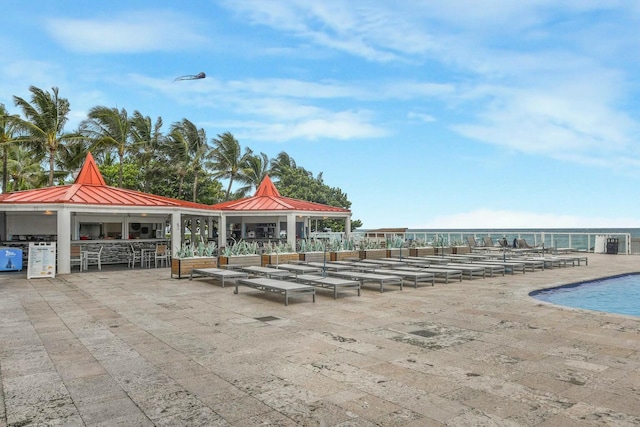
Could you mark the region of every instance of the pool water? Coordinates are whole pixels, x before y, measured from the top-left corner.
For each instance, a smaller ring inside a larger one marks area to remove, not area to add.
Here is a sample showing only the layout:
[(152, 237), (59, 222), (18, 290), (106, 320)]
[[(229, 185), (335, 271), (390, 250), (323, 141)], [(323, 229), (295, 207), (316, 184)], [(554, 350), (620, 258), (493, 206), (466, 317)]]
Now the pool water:
[(626, 274), (618, 276), (585, 282), (532, 292), (530, 296), (543, 301), (565, 306), (619, 314), (640, 316), (640, 274)]

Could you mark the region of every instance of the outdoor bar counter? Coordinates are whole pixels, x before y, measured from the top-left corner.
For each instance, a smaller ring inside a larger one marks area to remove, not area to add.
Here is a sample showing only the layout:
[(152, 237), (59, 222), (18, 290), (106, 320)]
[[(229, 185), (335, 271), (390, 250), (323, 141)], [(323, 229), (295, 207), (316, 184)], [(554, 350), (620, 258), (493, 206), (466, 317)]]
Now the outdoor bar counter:
[[(87, 251), (96, 252), (100, 250), (100, 246), (104, 247), (101, 257), (101, 264), (127, 264), (132, 244), (135, 251), (143, 249), (153, 249), (160, 244), (166, 244), (169, 248), (171, 244), (170, 238), (163, 238), (161, 239), (131, 239), (127, 240), (111, 239), (83, 240), (71, 240), (71, 246), (77, 245), (81, 246), (82, 251)], [(16, 248), (22, 250), (23, 258), (22, 264), (24, 269), (28, 264), (29, 243), (36, 242), (43, 242), (43, 240), (33, 240), (31, 241), (6, 241), (0, 242), (0, 247)]]
[(101, 259), (101, 264), (127, 264), (132, 245), (135, 251), (143, 249), (151, 249), (156, 247), (156, 245), (165, 244), (170, 247), (171, 243), (170, 239), (165, 238), (163, 239), (135, 239), (123, 240), (115, 239), (93, 240), (71, 240), (71, 246), (80, 245), (83, 252), (88, 251), (95, 252), (99, 251), (101, 246), (104, 248), (102, 252)]

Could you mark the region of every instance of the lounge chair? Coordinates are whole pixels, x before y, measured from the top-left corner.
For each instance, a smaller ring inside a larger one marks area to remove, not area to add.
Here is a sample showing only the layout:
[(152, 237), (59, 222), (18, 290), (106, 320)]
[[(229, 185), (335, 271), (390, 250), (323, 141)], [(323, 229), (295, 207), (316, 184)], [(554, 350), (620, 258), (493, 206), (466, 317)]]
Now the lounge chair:
[(282, 280), (266, 278), (255, 278), (253, 279), (240, 279), (236, 280), (234, 294), (239, 294), (239, 285), (241, 285), (260, 290), (269, 293), (275, 293), (284, 295), (285, 299), (285, 305), (288, 306), (289, 298), (291, 296), (311, 294), (315, 304), (315, 287), (298, 283)]
[(483, 238), (485, 248), (486, 247), (495, 247), (496, 245), (493, 241), (491, 237), (489, 236), (487, 236)]
[(527, 249), (533, 251), (540, 251), (544, 249), (544, 248), (543, 244), (532, 246), (527, 243), (525, 239), (518, 239), (517, 243), (518, 249)]

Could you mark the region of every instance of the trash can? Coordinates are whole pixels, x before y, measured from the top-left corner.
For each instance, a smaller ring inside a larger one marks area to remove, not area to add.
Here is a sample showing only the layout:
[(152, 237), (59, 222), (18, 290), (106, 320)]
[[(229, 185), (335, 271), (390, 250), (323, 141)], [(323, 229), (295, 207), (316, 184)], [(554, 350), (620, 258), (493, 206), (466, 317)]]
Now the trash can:
[(618, 254), (619, 239), (617, 238), (607, 238), (606, 249), (606, 253), (609, 254)]

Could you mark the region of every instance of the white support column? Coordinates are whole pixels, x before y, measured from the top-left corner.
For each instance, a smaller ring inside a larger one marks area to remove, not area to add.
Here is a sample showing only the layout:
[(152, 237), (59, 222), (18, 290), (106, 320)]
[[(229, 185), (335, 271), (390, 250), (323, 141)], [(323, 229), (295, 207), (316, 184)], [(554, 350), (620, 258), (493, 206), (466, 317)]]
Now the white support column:
[(296, 217), (295, 213), (289, 213), (291, 214), (287, 214), (287, 241), (294, 249), (296, 246)]
[(227, 238), (227, 225), (226, 218), (223, 213), (219, 218), (218, 225), (218, 248), (221, 248), (226, 246)]
[(351, 218), (350, 216), (345, 219), (345, 240), (349, 240), (351, 236)]
[(179, 251), (181, 247), (183, 232), (182, 219), (180, 211), (176, 211), (171, 214), (171, 251), (172, 257), (176, 255)]
[(57, 260), (57, 274), (70, 274), (71, 270), (70, 261), (70, 250), (71, 228), (71, 219), (70, 210), (63, 208), (57, 211), (57, 240), (56, 244)]

